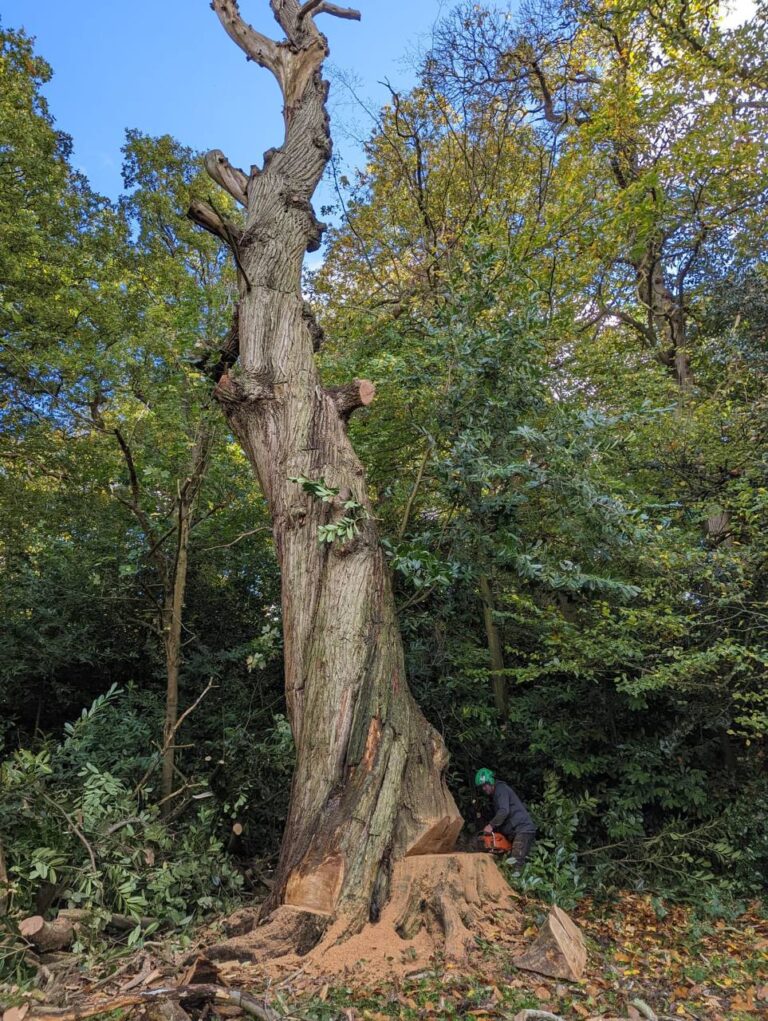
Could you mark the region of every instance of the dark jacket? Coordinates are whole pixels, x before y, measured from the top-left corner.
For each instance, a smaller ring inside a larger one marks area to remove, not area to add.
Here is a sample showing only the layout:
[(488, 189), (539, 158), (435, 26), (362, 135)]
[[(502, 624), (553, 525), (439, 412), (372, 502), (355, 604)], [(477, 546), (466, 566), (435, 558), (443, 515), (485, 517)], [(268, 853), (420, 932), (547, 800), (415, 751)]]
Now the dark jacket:
[(492, 797), (495, 813), (488, 825), (512, 838), (516, 833), (536, 833), (536, 827), (526, 809), (512, 788), (502, 781), (497, 780)]

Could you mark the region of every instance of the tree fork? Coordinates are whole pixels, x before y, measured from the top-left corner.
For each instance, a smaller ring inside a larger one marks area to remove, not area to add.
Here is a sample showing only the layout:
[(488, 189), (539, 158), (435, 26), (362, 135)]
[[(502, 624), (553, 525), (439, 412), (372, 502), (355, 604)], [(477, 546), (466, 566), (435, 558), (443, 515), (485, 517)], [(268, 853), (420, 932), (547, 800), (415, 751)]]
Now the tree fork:
[[(339, 387), (322, 387), (313, 354), (323, 336), (301, 295), (301, 273), (305, 251), (319, 242), (320, 227), (310, 201), (332, 151), (326, 103), (329, 86), (320, 73), (329, 46), (313, 20), (320, 14), (356, 19), (358, 13), (315, 0), (269, 0), (272, 11), (286, 38), (277, 44), (244, 21), (234, 0), (213, 0), (212, 6), (225, 30), (249, 58), (270, 71), (280, 84), (284, 101), (285, 138), (281, 147), (267, 152), (262, 168), (246, 179), (216, 150), (205, 160), (212, 177), (246, 206), (244, 229), (232, 247), (238, 259), (240, 290), (237, 323), (238, 368), (231, 361), (232, 343), (218, 378), (215, 394), (257, 475), (269, 507), (281, 575), (287, 709), (297, 750), (288, 817), (273, 890), (262, 916), (272, 918), (257, 931), (265, 949), (317, 941), (328, 926), (341, 922), (345, 934), (359, 930), (386, 903), (392, 867), (406, 856), (450, 852), (463, 822), (445, 782), (447, 755), (441, 738), (422, 716), (408, 688), (387, 563), (378, 538), (363, 469), (348, 439), (347, 419), (355, 409), (372, 403), (376, 388), (364, 379)], [(341, 504), (320, 501), (290, 479), (310, 478), (351, 496), (359, 507), (354, 538), (320, 543), (318, 531), (345, 513)], [(197, 209), (195, 218), (208, 230), (229, 232), (212, 219), (208, 208)]]

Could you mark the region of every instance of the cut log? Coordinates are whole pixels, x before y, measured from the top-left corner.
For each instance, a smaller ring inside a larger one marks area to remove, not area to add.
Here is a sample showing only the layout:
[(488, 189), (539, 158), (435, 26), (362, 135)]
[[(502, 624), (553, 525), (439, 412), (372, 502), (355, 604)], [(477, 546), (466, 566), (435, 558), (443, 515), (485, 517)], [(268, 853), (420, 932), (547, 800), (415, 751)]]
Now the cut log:
[[(20, 934), (27, 940), (41, 953), (46, 953), (65, 949), (74, 942), (78, 927), (93, 915), (87, 909), (61, 909), (55, 919), (48, 921), (41, 915), (34, 915), (23, 919), (19, 925)], [(121, 914), (114, 914), (104, 923), (106, 929), (121, 933), (132, 930), (139, 923), (144, 928), (154, 921), (150, 918), (135, 919)]]
[(2, 1013), (2, 1021), (23, 1021), (29, 1010), (29, 1004), (27, 1003), (20, 1006), (8, 1008)]
[(513, 964), (521, 969), (560, 979), (576, 981), (582, 977), (586, 964), (586, 948), (580, 929), (562, 909), (554, 907), (550, 912), (535, 941), (524, 954), (513, 959)]
[(60, 912), (56, 919), (49, 922), (39, 915), (30, 916), (22, 920), (19, 925), (19, 931), (22, 937), (32, 944), (39, 952), (44, 953), (61, 950), (71, 945), (74, 941), (76, 923), (78, 919), (74, 919), (65, 912)]

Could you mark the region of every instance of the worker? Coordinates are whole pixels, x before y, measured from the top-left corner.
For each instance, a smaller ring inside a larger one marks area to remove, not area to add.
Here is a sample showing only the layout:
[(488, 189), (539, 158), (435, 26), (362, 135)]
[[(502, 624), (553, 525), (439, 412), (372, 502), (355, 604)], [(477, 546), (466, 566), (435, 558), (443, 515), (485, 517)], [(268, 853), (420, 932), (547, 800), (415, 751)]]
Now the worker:
[(487, 796), (492, 797), (495, 813), (482, 832), (490, 834), (495, 830), (500, 832), (512, 842), (511, 855), (506, 859), (507, 863), (522, 867), (535, 840), (536, 828), (525, 807), (515, 792), (508, 784), (496, 779), (494, 772), (486, 768), (480, 768), (475, 775), (475, 786), (483, 791)]

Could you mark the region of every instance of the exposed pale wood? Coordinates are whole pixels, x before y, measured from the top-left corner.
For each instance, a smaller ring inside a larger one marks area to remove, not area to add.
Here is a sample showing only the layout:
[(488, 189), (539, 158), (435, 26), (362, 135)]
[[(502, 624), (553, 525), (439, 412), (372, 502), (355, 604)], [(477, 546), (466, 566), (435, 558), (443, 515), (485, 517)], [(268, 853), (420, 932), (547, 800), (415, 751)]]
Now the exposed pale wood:
[(338, 412), (343, 418), (347, 418), (357, 409), (369, 406), (375, 398), (376, 392), (375, 386), (371, 381), (358, 379), (349, 384), (327, 388), (326, 392), (332, 399)]
[(231, 247), (239, 241), (240, 231), (222, 217), (208, 204), (199, 200), (192, 200), (188, 210), (188, 216), (197, 224), (216, 236)]
[(280, 54), (277, 46), (273, 41), (256, 30), (241, 17), (237, 0), (212, 0), (211, 6), (218, 16), (226, 32), (245, 53), (248, 58), (277, 74), (280, 63)]
[[(396, 970), (403, 960), (426, 965), (436, 957), (462, 960), (472, 948), (478, 935), (491, 930), (518, 935), (523, 927), (515, 893), (510, 890), (490, 854), (455, 853), (409, 857), (394, 862), (389, 881), (382, 889), (370, 922), (357, 932), (352, 917), (340, 915), (335, 920), (324, 914), (313, 914), (282, 905), (263, 927), (248, 928), (226, 942), (206, 951), (207, 956), (217, 960), (262, 961), (268, 953), (271, 961), (289, 953), (292, 962), (296, 951), (304, 958), (308, 972), (344, 979), (344, 972), (358, 959), (367, 961), (373, 975), (389, 971), (393, 961)], [(319, 931), (325, 937), (315, 947), (311, 941)]]
[(574, 981), (578, 981), (582, 977), (586, 964), (586, 947), (580, 929), (560, 907), (553, 907), (534, 942), (524, 954), (512, 960), (516, 967), (552, 977)]
[(38, 915), (28, 917), (19, 922), (19, 929), (20, 935), (42, 953), (61, 950), (71, 945), (74, 940), (77, 918), (73, 918), (64, 912), (60, 912), (56, 919), (49, 921)]
[(204, 165), (210, 177), (215, 181), (243, 206), (247, 206), (247, 194), (248, 176), (240, 169), (233, 166), (221, 150), (216, 149), (208, 152), (204, 158)]
[(339, 18), (351, 20), (361, 20), (361, 15), (358, 10), (350, 8), (342, 8), (325, 0), (308, 0), (301, 9), (299, 16), (299, 21), (310, 14), (315, 15), (324, 13), (335, 16)]

